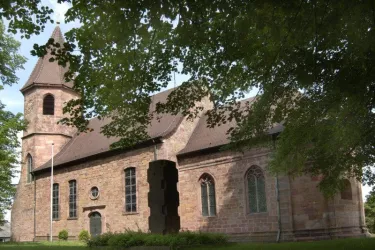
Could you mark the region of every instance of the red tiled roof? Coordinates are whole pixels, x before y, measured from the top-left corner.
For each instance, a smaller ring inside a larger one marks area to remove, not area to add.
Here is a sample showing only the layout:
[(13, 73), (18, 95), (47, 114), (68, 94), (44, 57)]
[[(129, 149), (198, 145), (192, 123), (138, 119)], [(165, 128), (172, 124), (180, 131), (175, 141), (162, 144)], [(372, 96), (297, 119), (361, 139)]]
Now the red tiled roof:
[[(70, 88), (74, 87), (72, 82), (65, 82), (64, 75), (68, 70), (68, 66), (64, 68), (65, 67), (59, 66), (57, 62), (49, 62), (49, 60), (52, 56), (48, 53), (43, 57), (39, 58), (36, 65), (33, 70), (29, 78), (25, 84), (21, 89), (21, 92), (23, 92), (34, 85), (59, 86), (64, 86)], [(62, 45), (64, 43), (64, 39), (63, 35), (59, 26), (56, 26), (51, 36), (54, 40)]]
[[(108, 138), (100, 132), (100, 128), (108, 122), (108, 120), (100, 120), (94, 117), (90, 122), (88, 127), (93, 129), (93, 132), (81, 133), (73, 137), (54, 158), (54, 166), (56, 166), (77, 160), (110, 151), (110, 145), (121, 138), (112, 137)], [(152, 120), (147, 132), (150, 138), (153, 139), (167, 136), (175, 130), (184, 118), (182, 115), (178, 115), (174, 116), (169, 114), (162, 114), (159, 122), (155, 116)], [(165, 102), (169, 93), (173, 91), (173, 88), (152, 96), (152, 101), (150, 106), (150, 110), (154, 110), (157, 102)], [(50, 168), (52, 162), (48, 161), (48, 162), (34, 170), (34, 172)]]
[[(203, 116), (199, 121), (197, 126), (193, 132), (185, 148), (181, 150), (178, 154), (179, 156), (186, 155), (191, 153), (200, 151), (206, 149), (215, 148), (226, 145), (230, 143), (229, 135), (226, 134), (228, 130), (232, 127), (236, 127), (235, 119), (228, 123), (219, 125), (212, 128), (207, 127), (207, 116)], [(276, 124), (274, 127), (268, 130), (268, 134), (275, 134), (281, 132), (284, 127), (280, 124)], [(245, 100), (241, 101), (241, 107), (247, 102), (251, 105), (255, 101), (255, 97), (252, 97)]]

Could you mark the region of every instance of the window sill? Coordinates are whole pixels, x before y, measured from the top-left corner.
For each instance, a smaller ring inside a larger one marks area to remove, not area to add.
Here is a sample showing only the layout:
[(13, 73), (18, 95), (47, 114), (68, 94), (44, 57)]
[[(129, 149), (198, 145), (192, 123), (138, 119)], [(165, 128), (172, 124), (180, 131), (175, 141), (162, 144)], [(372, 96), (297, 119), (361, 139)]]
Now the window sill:
[(267, 212), (259, 212), (255, 213), (247, 213), (248, 216), (252, 217), (256, 216), (254, 217), (259, 216), (264, 216), (264, 217), (269, 215), (269, 213)]
[(213, 216), (202, 216), (203, 219), (210, 219), (218, 217), (215, 215)]
[(60, 218), (55, 218), (53, 219), (51, 220), (53, 221), (60, 221)]
[(67, 220), (78, 220), (78, 217), (68, 217)]
[(125, 216), (128, 215), (138, 215), (141, 213), (137, 212), (124, 212), (121, 214)]

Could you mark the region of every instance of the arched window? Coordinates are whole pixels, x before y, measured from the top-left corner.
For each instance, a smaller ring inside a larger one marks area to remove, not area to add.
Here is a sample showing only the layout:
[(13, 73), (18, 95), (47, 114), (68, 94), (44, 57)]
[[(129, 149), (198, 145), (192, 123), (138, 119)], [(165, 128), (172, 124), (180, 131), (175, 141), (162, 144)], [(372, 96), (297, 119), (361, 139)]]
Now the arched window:
[(216, 216), (216, 205), (215, 190), (215, 186), (214, 179), (208, 174), (203, 174), (199, 180), (200, 181), (201, 191), (202, 214), (204, 216)]
[(343, 189), (341, 191), (341, 199), (348, 200), (352, 200), (352, 189), (351, 184), (349, 180), (345, 179), (344, 181), (343, 179)]
[(29, 153), (27, 156), (27, 183), (29, 183), (33, 181), (32, 171), (33, 169), (33, 160), (31, 155)]
[(52, 208), (52, 215), (53, 219), (59, 219), (59, 184), (55, 183), (53, 185), (53, 189)]
[(43, 104), (43, 115), (54, 115), (54, 99), (53, 95), (49, 94), (48, 94), (44, 97)]
[(137, 207), (136, 190), (136, 174), (135, 169), (136, 168), (133, 167), (125, 169), (125, 211), (130, 213), (135, 212), (137, 211)]
[(266, 200), (265, 183), (265, 179), (263, 173), (263, 171), (257, 166), (253, 166), (248, 170), (247, 177), (248, 193), (248, 197), (249, 207), (250, 213), (255, 213), (266, 212), (267, 210)]
[(69, 218), (77, 218), (77, 185), (76, 180), (73, 180), (69, 181)]

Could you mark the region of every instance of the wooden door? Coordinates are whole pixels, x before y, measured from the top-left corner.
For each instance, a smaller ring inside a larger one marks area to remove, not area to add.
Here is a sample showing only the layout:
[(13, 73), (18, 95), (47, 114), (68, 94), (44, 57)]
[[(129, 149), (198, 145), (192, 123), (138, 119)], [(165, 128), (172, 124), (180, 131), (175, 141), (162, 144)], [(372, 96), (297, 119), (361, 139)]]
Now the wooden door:
[(91, 236), (97, 236), (101, 234), (102, 232), (102, 224), (101, 217), (100, 213), (96, 212), (93, 212), (90, 216), (90, 232)]

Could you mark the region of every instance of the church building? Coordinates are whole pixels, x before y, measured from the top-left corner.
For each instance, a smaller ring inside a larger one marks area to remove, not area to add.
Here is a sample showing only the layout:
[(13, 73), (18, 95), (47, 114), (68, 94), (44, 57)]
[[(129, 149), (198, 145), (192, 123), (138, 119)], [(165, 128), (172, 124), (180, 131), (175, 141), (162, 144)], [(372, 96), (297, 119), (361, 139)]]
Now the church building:
[[(149, 230), (148, 218), (150, 214), (148, 203), (149, 184), (147, 178), (148, 163), (158, 160), (168, 160), (175, 163), (178, 171), (179, 213), (181, 230), (223, 233), (238, 241), (276, 241), (322, 239), (366, 235), (361, 183), (353, 179), (347, 180), (346, 188), (332, 199), (326, 199), (318, 189), (319, 177), (303, 176), (292, 178), (287, 175), (275, 177), (266, 171), (271, 152), (271, 148), (256, 148), (241, 152), (220, 149), (229, 142), (226, 132), (232, 124), (226, 124), (208, 129), (204, 110), (193, 122), (180, 115), (163, 115), (160, 121), (153, 119), (148, 129), (149, 140), (140, 143), (131, 148), (110, 150), (110, 145), (119, 138), (108, 138), (100, 133), (100, 127), (104, 125), (104, 120), (92, 119), (88, 125), (94, 131), (77, 134), (76, 129), (56, 123), (65, 116), (62, 110), (65, 102), (80, 96), (73, 90), (73, 83), (64, 81), (65, 69), (56, 63), (49, 62), (50, 55), (39, 59), (27, 82), (21, 89), (24, 99), (24, 115), (29, 124), (22, 138), (22, 165), (20, 178), (12, 210), (11, 227), (12, 239), (16, 241), (30, 241), (47, 240), (50, 234), (51, 202), (52, 198), (53, 238), (57, 239), (58, 232), (66, 228), (70, 239), (77, 239), (80, 230), (87, 230), (93, 235), (109, 232), (122, 232), (126, 230)], [(164, 102), (172, 89), (153, 95), (150, 110), (154, 109), (157, 102)], [(58, 42), (63, 44), (64, 38), (58, 25), (51, 36)], [(54, 144), (54, 179), (51, 198), (51, 164), (52, 144)], [(271, 136), (282, 132), (282, 126), (277, 126), (269, 131)], [(206, 99), (200, 103), (207, 111), (213, 105)]]

